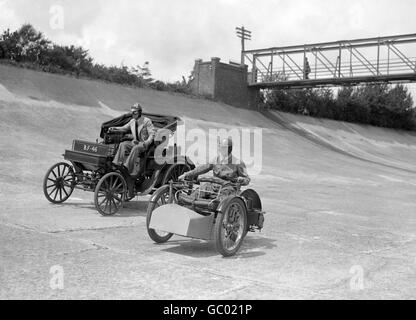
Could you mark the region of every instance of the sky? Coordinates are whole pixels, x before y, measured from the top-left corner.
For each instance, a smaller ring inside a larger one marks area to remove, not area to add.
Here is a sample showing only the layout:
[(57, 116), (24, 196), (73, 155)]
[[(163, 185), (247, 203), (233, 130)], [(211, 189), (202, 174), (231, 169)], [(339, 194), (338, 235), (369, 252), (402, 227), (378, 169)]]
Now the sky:
[(0, 30), (10, 29), (15, 30), (24, 23), (30, 23), (54, 42), (65, 45), (73, 44), (80, 45), (89, 50), (96, 62), (112, 65), (122, 65), (131, 66), (142, 65), (148, 60), (154, 78), (165, 81), (174, 81), (190, 74), (196, 59), (209, 60), (213, 57), (219, 57), (225, 62), (240, 60), (240, 42), (235, 33), (235, 27), (243, 25), (252, 31), (252, 41), (247, 44), (247, 49), (251, 49), (319, 42), (412, 33), (416, 33), (416, 0), (214, 0), (86, 0), (44, 0), (40, 1), (18, 0), (0, 0)]

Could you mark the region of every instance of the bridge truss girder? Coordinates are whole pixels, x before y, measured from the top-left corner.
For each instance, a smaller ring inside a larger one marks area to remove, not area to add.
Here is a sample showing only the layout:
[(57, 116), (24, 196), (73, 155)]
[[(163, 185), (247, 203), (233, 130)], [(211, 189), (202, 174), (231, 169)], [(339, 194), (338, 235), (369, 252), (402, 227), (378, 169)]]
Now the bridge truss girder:
[(243, 55), (250, 64), (251, 74), (249, 78), (249, 85), (262, 88), (281, 87), (309, 87), (326, 86), (349, 85), (370, 82), (416, 82), (416, 33), (396, 36), (362, 39), (310, 44), (297, 46), (279, 47), (264, 49), (243, 51)]

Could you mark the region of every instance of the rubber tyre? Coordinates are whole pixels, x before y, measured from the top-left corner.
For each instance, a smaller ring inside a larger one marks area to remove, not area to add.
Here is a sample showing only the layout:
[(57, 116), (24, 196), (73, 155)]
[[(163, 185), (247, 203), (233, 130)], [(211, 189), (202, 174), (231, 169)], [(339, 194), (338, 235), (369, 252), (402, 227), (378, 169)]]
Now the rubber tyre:
[(152, 229), (149, 228), (153, 211), (160, 206), (163, 205), (163, 202), (167, 203), (166, 198), (162, 202), (162, 197), (166, 197), (166, 194), (170, 193), (169, 192), (170, 188), (169, 186), (165, 186), (161, 188), (160, 188), (153, 197), (152, 201), (150, 201), (148, 206), (147, 213), (146, 224), (148, 233), (150, 237), (155, 243), (162, 244), (168, 242), (173, 236), (173, 234), (169, 233), (163, 236), (158, 234), (156, 230)]
[[(241, 199), (237, 198), (233, 198), (227, 205), (222, 212), (218, 213), (214, 229), (214, 239), (217, 251), (225, 257), (230, 257), (235, 255), (239, 250), (247, 233), (247, 211), (244, 203)], [(239, 228), (238, 235), (236, 240), (236, 244), (230, 248), (227, 248), (223, 237), (226, 230), (225, 231), (224, 225), (226, 220), (225, 219), (229, 215), (231, 210), (235, 210), (237, 207), (241, 216), (240, 221), (243, 225)]]

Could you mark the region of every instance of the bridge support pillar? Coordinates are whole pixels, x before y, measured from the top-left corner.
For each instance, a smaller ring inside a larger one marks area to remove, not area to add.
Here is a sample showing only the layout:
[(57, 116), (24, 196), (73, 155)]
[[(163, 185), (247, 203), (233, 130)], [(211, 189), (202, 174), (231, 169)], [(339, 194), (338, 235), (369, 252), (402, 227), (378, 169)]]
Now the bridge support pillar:
[(220, 58), (214, 57), (208, 63), (201, 60), (196, 60), (191, 83), (191, 87), (192, 91), (195, 95), (205, 97), (216, 101), (225, 103), (236, 107), (243, 108), (257, 109), (259, 97), (259, 88), (248, 88), (248, 66), (232, 63), (228, 64), (220, 62)]

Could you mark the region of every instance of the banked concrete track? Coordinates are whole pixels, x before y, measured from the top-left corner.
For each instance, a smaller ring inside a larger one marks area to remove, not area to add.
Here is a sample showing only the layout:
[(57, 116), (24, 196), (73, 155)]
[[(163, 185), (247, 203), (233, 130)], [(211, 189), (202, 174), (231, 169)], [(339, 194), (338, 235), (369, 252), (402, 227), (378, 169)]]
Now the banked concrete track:
[[(238, 109), (227, 105), (160, 92), (126, 87), (0, 66), (0, 253), (0, 298), (186, 299), (236, 299), (325, 298), (356, 299), (379, 298), (416, 298), (416, 134), (279, 113), (267, 113)], [(252, 185), (261, 195), (267, 215), (266, 226), (262, 233), (249, 234), (239, 255), (231, 259), (224, 259), (218, 255), (212, 243), (174, 237), (167, 245), (154, 245), (147, 235), (145, 224), (147, 198), (135, 199), (116, 217), (103, 218), (94, 211), (93, 194), (76, 191), (68, 202), (59, 206), (50, 205), (42, 195), (42, 177), (51, 165), (62, 160), (62, 152), (71, 146), (73, 139), (96, 140), (101, 123), (127, 110), (133, 101), (140, 101), (149, 112), (170, 114), (183, 117), (187, 129), (233, 128), (250, 127), (263, 129), (263, 155), (262, 172), (254, 176)], [(64, 290), (53, 290), (50, 286), (52, 266), (61, 266), (65, 272)], [(363, 286), (357, 286), (357, 276), (363, 275)]]

